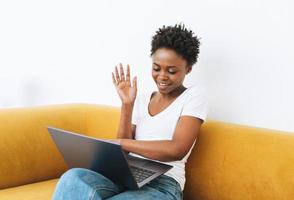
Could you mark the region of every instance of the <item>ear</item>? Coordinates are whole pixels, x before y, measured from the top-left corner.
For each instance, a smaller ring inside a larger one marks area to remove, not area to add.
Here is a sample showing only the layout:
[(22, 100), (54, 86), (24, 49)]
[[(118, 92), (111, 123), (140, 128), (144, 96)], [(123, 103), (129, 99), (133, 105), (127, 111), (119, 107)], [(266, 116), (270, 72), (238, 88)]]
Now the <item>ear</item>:
[(190, 73), (192, 70), (192, 66), (187, 66), (186, 70), (186, 74)]

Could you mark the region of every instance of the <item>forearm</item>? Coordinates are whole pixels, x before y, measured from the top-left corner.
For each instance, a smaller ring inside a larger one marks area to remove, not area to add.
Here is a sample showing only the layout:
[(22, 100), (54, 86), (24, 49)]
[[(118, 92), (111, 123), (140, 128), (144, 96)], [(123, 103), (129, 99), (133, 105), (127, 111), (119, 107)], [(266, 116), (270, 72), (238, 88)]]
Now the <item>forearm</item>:
[(179, 151), (175, 143), (171, 140), (146, 141), (135, 140), (131, 139), (122, 139), (121, 138), (120, 143), (125, 151), (135, 153), (147, 158), (166, 162), (172, 161), (179, 160), (183, 157), (182, 153)]
[(122, 104), (121, 108), (121, 112), (119, 126), (117, 134), (117, 138), (122, 139), (131, 139), (133, 138), (132, 131), (132, 126), (131, 122), (133, 109), (133, 104)]

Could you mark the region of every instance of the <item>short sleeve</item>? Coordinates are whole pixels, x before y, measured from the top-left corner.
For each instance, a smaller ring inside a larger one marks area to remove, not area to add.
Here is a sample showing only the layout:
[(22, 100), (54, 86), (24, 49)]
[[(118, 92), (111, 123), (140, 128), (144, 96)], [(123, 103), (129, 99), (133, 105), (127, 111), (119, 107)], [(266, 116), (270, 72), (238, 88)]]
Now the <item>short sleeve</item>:
[(185, 104), (182, 111), (181, 116), (192, 116), (203, 120), (204, 121), (205, 121), (207, 116), (208, 110), (208, 106), (204, 89), (193, 88), (186, 100)]

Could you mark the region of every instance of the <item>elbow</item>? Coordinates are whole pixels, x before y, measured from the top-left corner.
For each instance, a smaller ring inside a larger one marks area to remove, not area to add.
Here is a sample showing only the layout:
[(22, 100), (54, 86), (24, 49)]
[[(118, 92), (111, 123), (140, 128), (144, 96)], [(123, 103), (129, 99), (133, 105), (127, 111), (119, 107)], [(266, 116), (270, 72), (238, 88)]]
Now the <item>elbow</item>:
[(176, 157), (177, 162), (178, 160), (182, 160), (185, 156), (187, 154), (179, 153)]
[(181, 160), (185, 157), (186, 153), (179, 149), (174, 149), (174, 151), (170, 151), (171, 155), (170, 153), (170, 161), (177, 161)]

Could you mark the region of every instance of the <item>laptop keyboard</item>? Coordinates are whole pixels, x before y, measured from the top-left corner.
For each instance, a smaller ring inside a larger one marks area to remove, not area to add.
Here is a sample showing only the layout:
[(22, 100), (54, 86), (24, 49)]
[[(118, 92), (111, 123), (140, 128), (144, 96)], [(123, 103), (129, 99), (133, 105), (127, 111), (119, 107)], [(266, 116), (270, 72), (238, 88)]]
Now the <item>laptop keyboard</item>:
[(142, 181), (156, 173), (156, 172), (140, 168), (134, 166), (130, 166), (130, 168), (135, 179), (138, 183), (142, 182)]

